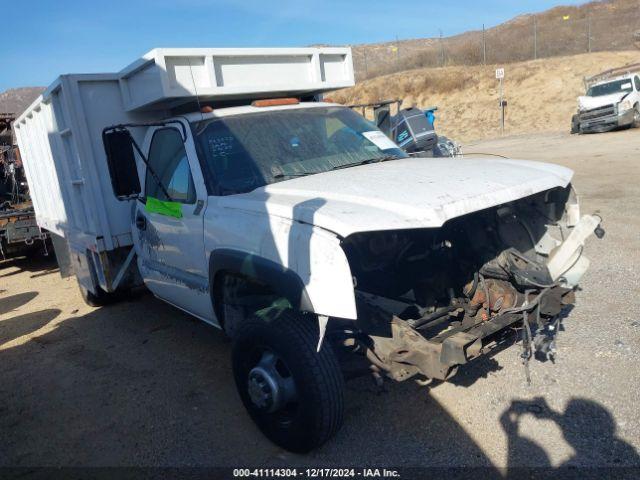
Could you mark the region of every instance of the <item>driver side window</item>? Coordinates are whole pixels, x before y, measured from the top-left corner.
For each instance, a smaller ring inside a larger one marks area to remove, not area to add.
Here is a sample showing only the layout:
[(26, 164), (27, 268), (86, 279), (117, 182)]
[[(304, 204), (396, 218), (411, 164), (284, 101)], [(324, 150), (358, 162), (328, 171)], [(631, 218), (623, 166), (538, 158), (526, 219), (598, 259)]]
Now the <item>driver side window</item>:
[(147, 168), (145, 183), (145, 195), (165, 201), (169, 200), (192, 205), (196, 200), (196, 192), (185, 149), (180, 132), (174, 128), (161, 128), (154, 133), (149, 151), (148, 160), (150, 166), (159, 178), (171, 198), (167, 198), (163, 191)]
[(635, 86), (637, 91), (640, 92), (640, 78), (639, 76), (635, 76), (634, 78)]

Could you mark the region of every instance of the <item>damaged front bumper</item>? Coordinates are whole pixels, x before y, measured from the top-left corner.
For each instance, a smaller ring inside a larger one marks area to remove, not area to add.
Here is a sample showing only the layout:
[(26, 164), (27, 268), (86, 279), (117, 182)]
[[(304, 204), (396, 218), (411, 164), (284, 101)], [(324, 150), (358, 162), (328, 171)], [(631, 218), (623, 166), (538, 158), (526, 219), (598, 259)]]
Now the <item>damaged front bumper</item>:
[(570, 234), (560, 243), (551, 249), (546, 265), (530, 261), (512, 249), (504, 251), (497, 261), (508, 267), (512, 281), (481, 277), (465, 287), (466, 300), (452, 299), (451, 304), (427, 311), (405, 299), (390, 298), (361, 291), (357, 292), (358, 328), (367, 335), (360, 338), (359, 345), (375, 369), (400, 382), (416, 375), (422, 375), (430, 379), (447, 380), (457, 372), (458, 367), (486, 353), (505, 340), (506, 333), (515, 330), (522, 331), (525, 350), (522, 357), (528, 360), (534, 349), (546, 355), (553, 350), (558, 321), (565, 309), (574, 303), (576, 286), (590, 264), (582, 252), (586, 238), (595, 233), (600, 239), (604, 234), (599, 216), (587, 215), (575, 222)]
[[(413, 324), (394, 315), (385, 331), (379, 327), (385, 324), (389, 313), (382, 308), (375, 306), (378, 299), (370, 296), (364, 300), (373, 309), (380, 308), (374, 315), (381, 321), (373, 335), (369, 335), (369, 341), (367, 356), (371, 363), (382, 370), (391, 378), (397, 381), (403, 381), (417, 374), (433, 379), (446, 380), (455, 375), (459, 366), (485, 354), (502, 341), (504, 335), (509, 329), (521, 326), (525, 309), (529, 315), (539, 312), (533, 328), (543, 334), (553, 323), (553, 319), (565, 307), (572, 304), (574, 300), (574, 290), (561, 287), (555, 287), (546, 291), (541, 301), (535, 302), (537, 295), (532, 298), (522, 312), (505, 313), (474, 324), (457, 321), (455, 310), (447, 320), (449, 324), (448, 328), (430, 338), (422, 328), (414, 328)], [(541, 302), (544, 298), (548, 303)]]
[(592, 112), (584, 112), (579, 115), (580, 121), (580, 133), (599, 133), (631, 125), (634, 120), (634, 110), (632, 109), (620, 112), (619, 113), (615, 107), (612, 112), (600, 115), (594, 116)]

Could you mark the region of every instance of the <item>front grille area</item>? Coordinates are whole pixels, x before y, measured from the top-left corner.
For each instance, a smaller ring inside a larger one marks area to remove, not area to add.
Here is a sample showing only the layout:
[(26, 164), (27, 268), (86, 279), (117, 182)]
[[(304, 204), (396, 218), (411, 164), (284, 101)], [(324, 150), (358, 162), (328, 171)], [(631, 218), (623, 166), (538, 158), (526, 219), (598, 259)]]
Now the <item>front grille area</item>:
[(615, 115), (616, 111), (614, 104), (608, 105), (588, 110), (581, 112), (580, 116), (580, 120), (583, 121), (594, 119), (611, 115)]

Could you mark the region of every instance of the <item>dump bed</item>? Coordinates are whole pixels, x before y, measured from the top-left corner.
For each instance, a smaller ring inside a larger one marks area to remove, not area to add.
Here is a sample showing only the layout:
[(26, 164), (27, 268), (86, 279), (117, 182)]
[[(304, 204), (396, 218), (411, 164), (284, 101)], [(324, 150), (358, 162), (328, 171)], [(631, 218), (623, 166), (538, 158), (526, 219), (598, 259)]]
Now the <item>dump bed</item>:
[[(131, 245), (131, 201), (118, 201), (113, 193), (102, 140), (103, 128), (117, 124), (156, 122), (167, 118), (175, 107), (204, 101), (225, 102), (288, 95), (312, 95), (354, 84), (350, 48), (295, 48), (290, 49), (154, 49), (119, 73), (67, 75), (60, 76), (14, 123), (17, 139), (22, 153), (27, 179), (31, 189), (37, 221), (41, 227), (66, 238), (73, 250), (101, 252)], [(135, 128), (130, 131), (140, 144), (145, 132), (144, 128)]]
[(79, 75), (64, 75), (58, 78), (14, 124), (16, 134), (39, 226), (66, 238), (76, 250), (104, 251), (132, 244), (130, 224), (131, 203), (118, 201), (113, 194), (101, 136), (103, 128), (112, 124), (151, 121), (164, 113), (128, 113), (124, 108), (117, 74)]

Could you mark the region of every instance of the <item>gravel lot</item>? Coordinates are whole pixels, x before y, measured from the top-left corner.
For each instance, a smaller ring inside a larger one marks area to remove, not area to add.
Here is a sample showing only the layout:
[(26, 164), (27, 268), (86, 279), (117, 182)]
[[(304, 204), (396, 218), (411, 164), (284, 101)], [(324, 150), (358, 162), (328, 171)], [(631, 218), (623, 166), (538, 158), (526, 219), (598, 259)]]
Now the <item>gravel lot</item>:
[(640, 465), (640, 392), (640, 323), (633, 306), (640, 292), (640, 130), (589, 136), (554, 134), (511, 137), (466, 146), (467, 152), (487, 152), (560, 163), (576, 170), (574, 183), (582, 198), (583, 211), (602, 214), (607, 235), (602, 241), (592, 239), (585, 249), (592, 262), (575, 307), (558, 339), (559, 353), (556, 364), (532, 362), (532, 385), (526, 383), (517, 348), (509, 348), (467, 366), (452, 382), (426, 389), (412, 382), (386, 384), (385, 391), (377, 392), (367, 377), (348, 382), (346, 423), (334, 440), (308, 456), (289, 455), (263, 438), (245, 413), (234, 388), (230, 367), (230, 344), (219, 332), (148, 295), (98, 310), (83, 305), (74, 279), (61, 279), (54, 264), (41, 260), (13, 260), (0, 264), (0, 466), (293, 466), (481, 466), (498, 467), (580, 465)]

